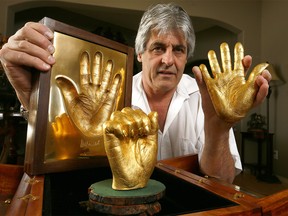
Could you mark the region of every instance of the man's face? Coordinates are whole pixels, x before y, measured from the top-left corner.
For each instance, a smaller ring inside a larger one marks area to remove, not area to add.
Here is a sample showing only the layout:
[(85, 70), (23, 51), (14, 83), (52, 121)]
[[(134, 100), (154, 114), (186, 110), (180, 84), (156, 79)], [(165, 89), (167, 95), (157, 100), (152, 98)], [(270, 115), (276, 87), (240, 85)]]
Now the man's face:
[(153, 91), (155, 93), (160, 92), (164, 93), (170, 91), (174, 91), (182, 76), (187, 60), (187, 43), (183, 35), (177, 31), (174, 31), (164, 35), (159, 35), (155, 32), (152, 32), (151, 36), (146, 46), (144, 53), (138, 55), (138, 60), (142, 62), (143, 80), (143, 85), (145, 90)]

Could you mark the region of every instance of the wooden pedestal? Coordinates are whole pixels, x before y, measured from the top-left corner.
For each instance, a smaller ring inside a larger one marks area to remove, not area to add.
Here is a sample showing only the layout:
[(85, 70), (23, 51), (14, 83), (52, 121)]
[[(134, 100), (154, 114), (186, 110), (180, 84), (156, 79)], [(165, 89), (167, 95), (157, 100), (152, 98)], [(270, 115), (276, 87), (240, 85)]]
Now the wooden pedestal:
[(112, 179), (107, 179), (93, 184), (90, 186), (88, 191), (89, 197), (89, 201), (87, 202), (87, 206), (88, 211), (91, 211), (103, 213), (111, 215), (153, 215), (161, 211), (161, 206), (158, 201), (164, 196), (165, 191), (165, 187), (162, 183), (155, 180), (150, 179), (147, 184), (146, 187), (138, 189), (130, 190), (123, 190), (121, 191), (112, 189)]

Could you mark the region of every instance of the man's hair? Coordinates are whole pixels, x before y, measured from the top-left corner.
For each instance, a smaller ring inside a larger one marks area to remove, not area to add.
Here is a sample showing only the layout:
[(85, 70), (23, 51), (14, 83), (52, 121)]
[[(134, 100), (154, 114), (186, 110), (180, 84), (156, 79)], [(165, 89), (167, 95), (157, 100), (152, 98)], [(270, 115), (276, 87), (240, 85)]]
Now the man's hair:
[(168, 4), (159, 4), (152, 6), (143, 14), (139, 27), (135, 41), (135, 51), (137, 55), (144, 52), (146, 48), (147, 43), (151, 35), (151, 32), (154, 31), (158, 32), (158, 34), (163, 34), (168, 33), (171, 31), (178, 31), (182, 32), (187, 42), (187, 59), (193, 55), (195, 44), (195, 36), (194, 31), (191, 20), (189, 16), (185, 10), (181, 7), (172, 3)]

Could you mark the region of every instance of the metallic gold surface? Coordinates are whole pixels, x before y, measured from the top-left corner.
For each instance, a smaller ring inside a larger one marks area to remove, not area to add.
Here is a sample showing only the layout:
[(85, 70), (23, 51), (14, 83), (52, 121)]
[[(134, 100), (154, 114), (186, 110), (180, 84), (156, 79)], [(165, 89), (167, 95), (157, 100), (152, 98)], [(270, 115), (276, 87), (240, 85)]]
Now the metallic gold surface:
[[(122, 80), (122, 75), (119, 73), (115, 74), (113, 78), (111, 75), (112, 71), (112, 61), (108, 61), (100, 83), (93, 75), (102, 73), (99, 67), (92, 68), (91, 72), (89, 68), (89, 60), (88, 53), (84, 52), (81, 56), (80, 61), (80, 87), (79, 94), (75, 86), (75, 82), (71, 81), (68, 77), (62, 76), (56, 76), (56, 82), (62, 94), (67, 112), (72, 121), (85, 138), (93, 139), (101, 137), (103, 134), (102, 128), (103, 122), (107, 120), (115, 109), (115, 107)], [(99, 58), (96, 54), (93, 58)]]
[[(127, 60), (127, 55), (123, 53), (105, 47), (57, 32), (54, 32), (54, 41), (55, 51), (54, 55), (56, 62), (51, 71), (49, 107), (47, 132), (45, 148), (45, 160), (56, 159), (65, 153), (59, 154), (58, 143), (55, 138), (55, 131), (51, 125), (55, 121), (64, 113), (68, 115), (75, 128), (79, 131), (79, 137), (76, 139), (81, 139), (80, 144), (81, 149), (86, 149), (85, 156), (92, 156), (105, 155), (103, 140), (102, 128), (103, 122), (109, 118), (112, 112), (118, 109), (118, 107), (124, 107), (124, 96), (122, 93), (125, 88), (125, 71)], [(64, 135), (67, 142), (73, 138), (76, 138), (74, 133), (63, 135), (58, 134), (62, 131), (69, 131), (64, 129), (57, 132), (57, 137), (61, 137), (62, 141), (65, 142)], [(77, 147), (73, 147), (76, 153)], [(57, 150), (57, 158), (54, 157)]]
[(111, 116), (110, 120), (105, 122), (103, 126), (105, 148), (113, 176), (112, 188), (116, 190), (130, 190), (145, 187), (153, 171), (157, 160), (158, 126), (158, 115), (155, 111), (147, 115), (139, 109), (137, 111), (127, 107), (119, 111), (115, 111)]
[(63, 113), (62, 115), (55, 118), (55, 122), (52, 122), (52, 126), (54, 134), (54, 139), (56, 159), (64, 159), (75, 158), (79, 156), (81, 152), (80, 146), (81, 140), (79, 133), (74, 126), (70, 120), (67, 114)]
[(220, 67), (216, 56), (215, 51), (211, 50), (208, 52), (208, 56), (213, 76), (212, 78), (204, 64), (200, 65), (200, 69), (204, 79), (214, 107), (218, 116), (227, 122), (234, 123), (245, 117), (245, 116), (252, 107), (257, 90), (254, 83), (257, 77), (269, 65), (265, 63), (258, 64), (251, 72), (247, 81), (245, 78), (245, 71), (242, 62), (244, 55), (244, 50), (242, 44), (238, 42), (235, 46), (234, 51), (234, 67), (232, 70), (231, 57), (229, 47), (227, 43), (222, 43), (220, 48), (222, 63), (222, 71)]

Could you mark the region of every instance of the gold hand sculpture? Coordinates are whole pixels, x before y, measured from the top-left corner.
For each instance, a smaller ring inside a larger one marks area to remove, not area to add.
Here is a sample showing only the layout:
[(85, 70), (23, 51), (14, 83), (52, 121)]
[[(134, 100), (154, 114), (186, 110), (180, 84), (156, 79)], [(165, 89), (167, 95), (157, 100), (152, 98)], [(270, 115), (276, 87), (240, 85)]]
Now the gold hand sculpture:
[(254, 83), (257, 77), (268, 65), (267, 63), (258, 64), (251, 72), (247, 81), (245, 78), (245, 71), (242, 62), (244, 55), (244, 50), (242, 44), (238, 42), (235, 46), (234, 51), (234, 70), (232, 69), (231, 62), (231, 58), (228, 43), (222, 43), (220, 47), (223, 73), (221, 70), (215, 53), (212, 49), (208, 52), (208, 56), (213, 76), (213, 79), (209, 74), (207, 68), (203, 64), (199, 66), (206, 84), (210, 96), (216, 112), (218, 116), (227, 122), (234, 123), (243, 118), (252, 107), (257, 90)]
[(141, 109), (135, 110), (127, 107), (119, 111), (115, 111), (111, 116), (110, 120), (104, 123), (103, 127), (104, 133), (104, 142), (106, 152), (113, 175), (112, 188), (116, 190), (130, 190), (145, 187), (153, 171), (157, 160), (158, 138), (158, 114), (154, 111), (147, 115)]
[(65, 113), (60, 116), (55, 117), (55, 122), (52, 122), (51, 127), (52, 125), (52, 130), (54, 135), (55, 151), (57, 160), (58, 159), (62, 159), (75, 158), (79, 156), (81, 152), (80, 149), (81, 137), (79, 133), (74, 126), (66, 113)]
[(56, 82), (61, 91), (65, 104), (67, 112), (74, 124), (85, 137), (93, 139), (97, 138), (101, 139), (103, 136), (102, 125), (110, 116), (115, 109), (121, 95), (122, 76), (120, 71), (113, 77), (111, 76), (113, 64), (110, 60), (107, 63), (105, 70), (103, 70), (102, 63), (102, 56), (100, 52), (96, 52), (93, 59), (92, 70), (90, 70), (89, 61), (89, 56), (87, 52), (83, 52), (80, 59), (80, 93), (78, 93), (74, 84), (67, 78), (63, 76), (56, 76)]

